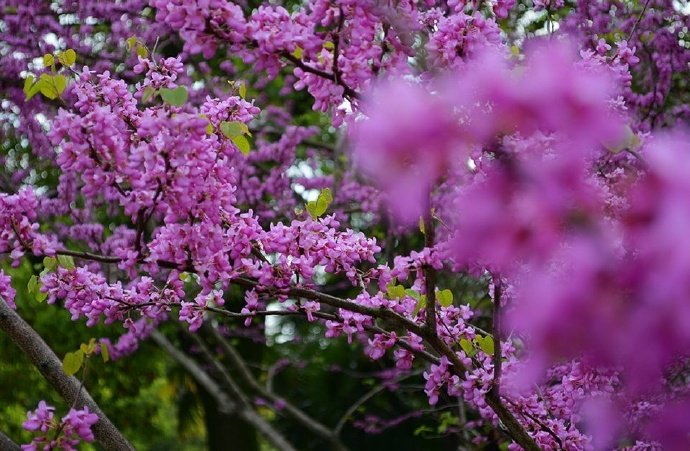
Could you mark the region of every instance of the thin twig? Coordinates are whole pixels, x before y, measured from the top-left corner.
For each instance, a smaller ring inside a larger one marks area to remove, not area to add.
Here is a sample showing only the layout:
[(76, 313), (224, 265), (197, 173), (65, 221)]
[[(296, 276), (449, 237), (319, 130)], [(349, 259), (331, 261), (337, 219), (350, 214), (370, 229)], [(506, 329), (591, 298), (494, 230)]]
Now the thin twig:
[(635, 32), (645, 13), (650, 2), (650, 0), (646, 0), (642, 10), (636, 21), (633, 26), (626, 40), (627, 41), (629, 42), (632, 37), (633, 37)]

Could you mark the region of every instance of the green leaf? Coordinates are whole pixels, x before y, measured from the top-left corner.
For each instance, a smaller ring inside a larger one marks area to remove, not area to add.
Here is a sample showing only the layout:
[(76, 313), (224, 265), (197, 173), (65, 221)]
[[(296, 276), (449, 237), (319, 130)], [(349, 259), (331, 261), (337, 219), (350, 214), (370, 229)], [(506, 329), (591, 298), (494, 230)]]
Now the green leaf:
[(460, 345), (463, 350), (467, 356), (471, 357), (475, 355), (476, 354), (476, 350), (473, 345), (469, 340), (463, 338), (463, 339), (460, 340)]
[(107, 362), (110, 360), (109, 351), (108, 347), (107, 347), (106, 343), (102, 342), (100, 344), (100, 351), (103, 362)]
[(238, 92), (241, 98), (244, 99), (246, 98), (247, 89), (245, 83), (240, 83), (239, 87), (238, 88)]
[(180, 276), (178, 276), (181, 281), (186, 282), (189, 280), (190, 276), (191, 275), (187, 272), (183, 272), (178, 275)]
[(241, 153), (245, 155), (249, 154), (251, 150), (251, 146), (249, 142), (245, 136), (241, 135), (232, 138), (232, 142), (237, 146)]
[(481, 337), (483, 336), (476, 336), (474, 340), (484, 352), (488, 355), (493, 355), (495, 350), (494, 347), (494, 342), (492, 336)]
[(220, 129), (224, 136), (232, 139), (238, 136), (249, 133), (248, 126), (244, 123), (237, 121), (222, 121), (219, 126)]
[(46, 270), (51, 271), (56, 269), (58, 262), (56, 258), (54, 257), (44, 257), (43, 261), (43, 265)]
[(32, 275), (27, 285), (28, 294), (31, 295), (35, 294), (38, 288), (39, 284), (38, 279), (36, 275)]
[(437, 433), (441, 434), (445, 433), (449, 427), (459, 425), (459, 419), (450, 412), (444, 412), (440, 418), (440, 423), (437, 429)]
[(75, 64), (76, 60), (76, 52), (72, 49), (68, 49), (64, 52), (60, 52), (58, 55), (58, 60), (63, 66), (70, 67)]
[(65, 356), (62, 363), (63, 370), (68, 376), (72, 376), (78, 372), (82, 365), (84, 360), (84, 354), (81, 349), (74, 352), (68, 352)]
[(54, 65), (55, 61), (54, 56), (51, 54), (45, 54), (43, 57), (43, 63), (44, 67), (51, 67)]
[(450, 307), (453, 303), (453, 295), (452, 291), (448, 289), (443, 289), (445, 290), (438, 291), (436, 295), (439, 302), (441, 306), (446, 307)]
[(426, 234), (425, 227), (424, 218), (422, 217), (420, 217), (419, 222), (419, 228), (420, 232), (424, 235)]
[(151, 86), (149, 86), (144, 89), (142, 96), (142, 102), (147, 103), (154, 95), (155, 93), (155, 89)]
[(414, 436), (418, 436), (423, 434), (433, 432), (433, 429), (426, 425), (422, 425), (415, 429), (415, 430), (413, 433)]
[(57, 260), (60, 266), (65, 268), (66, 269), (70, 270), (74, 269), (75, 266), (73, 258), (71, 256), (63, 255), (58, 255)]
[(169, 104), (176, 106), (181, 106), (185, 104), (188, 98), (188, 94), (187, 89), (183, 86), (178, 86), (176, 89), (161, 88), (159, 92), (163, 101)]

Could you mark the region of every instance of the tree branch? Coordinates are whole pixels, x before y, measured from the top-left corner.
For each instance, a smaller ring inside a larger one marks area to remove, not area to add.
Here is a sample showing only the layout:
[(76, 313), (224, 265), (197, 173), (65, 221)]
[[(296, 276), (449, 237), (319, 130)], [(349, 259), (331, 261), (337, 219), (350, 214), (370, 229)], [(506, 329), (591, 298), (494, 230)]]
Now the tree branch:
[[(257, 429), (263, 435), (277, 448), (282, 451), (297, 451), (285, 438), (280, 432), (276, 430), (250, 407), (246, 404), (246, 399), (240, 398), (239, 403), (232, 400), (222, 388), (192, 359), (178, 349), (159, 332), (155, 330), (151, 333), (151, 338), (192, 375), (195, 380), (215, 399), (222, 413), (235, 413)], [(201, 350), (209, 352), (201, 341)], [(236, 387), (231, 378), (230, 385)], [(223, 371), (223, 376), (228, 376), (227, 372)], [(211, 363), (216, 362), (215, 358), (211, 359)], [(214, 365), (218, 370), (218, 365)]]
[[(436, 331), (420, 325), (413, 321), (391, 310), (383, 308), (374, 308), (362, 305), (331, 295), (310, 289), (298, 287), (290, 287), (279, 292), (295, 297), (315, 300), (330, 306), (378, 318), (390, 320), (396, 325), (424, 338), (431, 347), (441, 355), (445, 355), (453, 365), (453, 370), (459, 377), (464, 378), (464, 365), (453, 350), (437, 335)], [(514, 440), (526, 450), (539, 450), (538, 446), (511, 412), (502, 403), (495, 391), (491, 390), (486, 397), (486, 402), (494, 411), (505, 426)], [(163, 268), (174, 269), (181, 271), (195, 272), (195, 268), (188, 266), (181, 267), (175, 262), (160, 260), (156, 263)], [(255, 288), (261, 285), (258, 281), (242, 277), (238, 277), (229, 282), (233, 284), (250, 288)], [(81, 258), (97, 257), (97, 261), (118, 262), (120, 258), (100, 256), (93, 254), (79, 253)], [(500, 348), (500, 337), (494, 337), (495, 349)]]
[(1, 431), (0, 432), (0, 449), (4, 451), (21, 451), (21, 447), (10, 438)]
[(68, 404), (74, 404), (79, 407), (87, 406), (89, 410), (99, 417), (99, 421), (94, 425), (93, 430), (96, 440), (108, 450), (118, 451), (122, 450), (133, 451), (133, 447), (108, 418), (85, 389), (80, 392), (80, 381), (72, 376), (67, 376), (62, 369), (62, 363), (37, 332), (14, 311), (9, 306), (4, 299), (0, 297), (0, 327), (8, 336), (27, 356), (31, 362), (48, 382)]
[(345, 451), (348, 449), (337, 438), (337, 432), (332, 431), (327, 427), (311, 417), (288, 401), (263, 387), (255, 378), (239, 353), (228, 342), (220, 333), (208, 324), (204, 324), (203, 329), (205, 332), (213, 336), (215, 340), (219, 343), (224, 353), (228, 358), (231, 364), (244, 382), (261, 396), (270, 400), (274, 403), (279, 403), (283, 405), (283, 410), (298, 422), (318, 436), (329, 442), (335, 450)]
[(492, 322), (492, 333), (495, 346), (494, 345), (493, 366), (493, 380), (491, 390), (495, 392), (497, 397), (500, 397), (500, 381), (502, 369), (501, 325), (500, 319), (501, 315), (501, 305), (502, 289), (500, 277), (494, 277), (494, 296)]
[[(435, 298), (436, 276), (435, 270), (431, 265), (427, 264), (423, 266), (425, 282), (426, 306), (425, 312), (426, 314), (426, 326), (429, 333), (435, 335), (437, 334), (436, 317), (436, 296)], [(431, 213), (427, 213), (424, 218), (424, 225), (425, 247), (431, 250), (434, 246), (435, 242), (435, 232), (433, 220)]]

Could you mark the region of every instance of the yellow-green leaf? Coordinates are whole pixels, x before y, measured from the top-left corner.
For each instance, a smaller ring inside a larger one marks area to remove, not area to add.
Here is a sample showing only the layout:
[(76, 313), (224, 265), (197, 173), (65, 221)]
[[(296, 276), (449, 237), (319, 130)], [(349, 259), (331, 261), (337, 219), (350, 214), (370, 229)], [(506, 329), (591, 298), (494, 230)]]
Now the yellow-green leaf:
[(69, 270), (74, 269), (75, 266), (73, 258), (71, 256), (63, 255), (58, 255), (57, 260), (60, 266), (64, 267), (64, 268)]
[(396, 285), (392, 284), (388, 286), (387, 294), (390, 300), (391, 299), (399, 299), (404, 297), (405, 295), (405, 289), (403, 285)]
[(312, 218), (316, 219), (324, 214), (327, 210), (333, 200), (332, 192), (329, 188), (325, 188), (320, 192), (318, 197), (316, 201), (312, 201), (308, 202), (307, 206), (307, 210)]
[(411, 289), (406, 289), (405, 292), (406, 295), (415, 299), (419, 300), (421, 298), (421, 294), (415, 290)]
[(142, 94), (142, 102), (147, 103), (153, 96), (155, 93), (155, 89), (151, 86), (147, 86), (144, 90)]
[(68, 376), (72, 376), (78, 372), (82, 365), (84, 360), (84, 354), (82, 350), (78, 350), (74, 352), (68, 352), (65, 356), (62, 363), (63, 370)]
[(232, 138), (232, 142), (236, 145), (240, 152), (246, 155), (251, 151), (251, 147), (249, 142), (245, 136), (241, 135)]
[(460, 345), (463, 350), (467, 356), (471, 357), (475, 355), (476, 354), (476, 350), (473, 345), (469, 340), (463, 338), (463, 339), (460, 340)]
[(244, 123), (237, 121), (222, 121), (219, 127), (224, 136), (231, 139), (241, 135), (249, 133), (248, 126)]
[[(40, 78), (37, 82), (32, 75), (30, 75), (25, 82), (24, 89), (25, 95), (26, 93), (25, 101), (28, 101), (38, 93), (40, 92), (40, 88), (41, 82)], [(31, 84), (27, 83), (30, 79)]]
[(40, 291), (40, 287), (39, 289), (36, 293), (36, 300), (40, 303), (44, 301), (48, 296), (48, 294), (42, 291)]
[(46, 97), (52, 100), (58, 98), (64, 91), (66, 87), (66, 77), (60, 74), (52, 75), (45, 73), (41, 75), (39, 80), (40, 84), (40, 92)]
[(483, 336), (476, 336), (474, 340), (484, 352), (488, 355), (493, 355), (495, 350), (494, 347), (494, 342), (492, 336), (481, 337)]
[(28, 75), (24, 82), (23, 93), (28, 94), (30, 90), (34, 83), (34, 76), (30, 74), (31, 75)]
[(439, 302), (443, 307), (448, 307), (453, 304), (453, 295), (452, 291), (448, 289), (443, 289), (445, 290), (438, 291), (436, 295)]
[(67, 49), (67, 50), (58, 54), (58, 60), (63, 66), (70, 67), (75, 64), (76, 60), (76, 52), (72, 49)]
[(41, 291), (42, 284), (36, 275), (32, 275), (27, 285), (27, 290), (29, 295), (34, 297), (39, 303), (44, 301), (47, 297), (47, 293)]
[(422, 295), (417, 298), (418, 299), (417, 303), (413, 312), (414, 315), (417, 315), (422, 309), (426, 307), (427, 299), (425, 295)]
[(245, 83), (240, 83), (239, 87), (238, 88), (238, 92), (241, 98), (244, 99), (246, 98), (247, 89)]
[(302, 59), (303, 54), (303, 50), (300, 46), (296, 46), (295, 50), (292, 52), (292, 56), (293, 56), (298, 59)]
[(187, 89), (183, 86), (179, 86), (175, 89), (161, 88), (159, 92), (164, 102), (176, 106), (181, 106), (185, 104), (188, 98), (188, 94)]
[(325, 41), (323, 45), (323, 48), (329, 50), (333, 50), (335, 47), (334, 43), (331, 41)]
[(54, 65), (55, 61), (54, 56), (51, 54), (45, 54), (43, 57), (43, 63), (44, 67), (51, 67)]
[(27, 285), (27, 289), (29, 294), (31, 295), (35, 293), (37, 289), (38, 285), (38, 279), (36, 275), (32, 275)]
[(88, 343), (83, 343), (80, 345), (80, 349), (86, 356), (90, 355), (95, 351), (96, 347), (96, 342), (94, 338), (91, 338)]
[(56, 269), (58, 261), (55, 257), (44, 257), (43, 261), (43, 265), (46, 270), (51, 271), (55, 269)]
[(138, 38), (135, 36), (130, 36), (126, 41), (126, 43), (128, 50), (132, 50), (137, 43), (138, 42)]
[(100, 346), (100, 351), (103, 362), (108, 362), (110, 358), (109, 354), (109, 350), (107, 344), (101, 341)]
[(136, 51), (137, 55), (143, 58), (146, 58), (148, 55), (148, 50), (145, 46), (141, 44), (137, 44)]

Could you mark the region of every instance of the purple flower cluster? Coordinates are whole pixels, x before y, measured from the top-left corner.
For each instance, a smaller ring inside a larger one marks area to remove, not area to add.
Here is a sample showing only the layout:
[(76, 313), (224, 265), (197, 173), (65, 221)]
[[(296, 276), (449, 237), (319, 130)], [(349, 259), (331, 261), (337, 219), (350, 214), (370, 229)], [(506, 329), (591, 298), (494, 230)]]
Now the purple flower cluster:
[(27, 414), (28, 419), (22, 425), (28, 431), (39, 433), (29, 444), (22, 445), (22, 449), (26, 451), (34, 451), (56, 449), (60, 449), (68, 451), (76, 451), (78, 446), (82, 441), (93, 442), (95, 438), (91, 429), (99, 420), (96, 414), (89, 412), (89, 408), (77, 409), (72, 408), (59, 422), (54, 416), (55, 408), (49, 405), (44, 401), (40, 401), (36, 410)]

